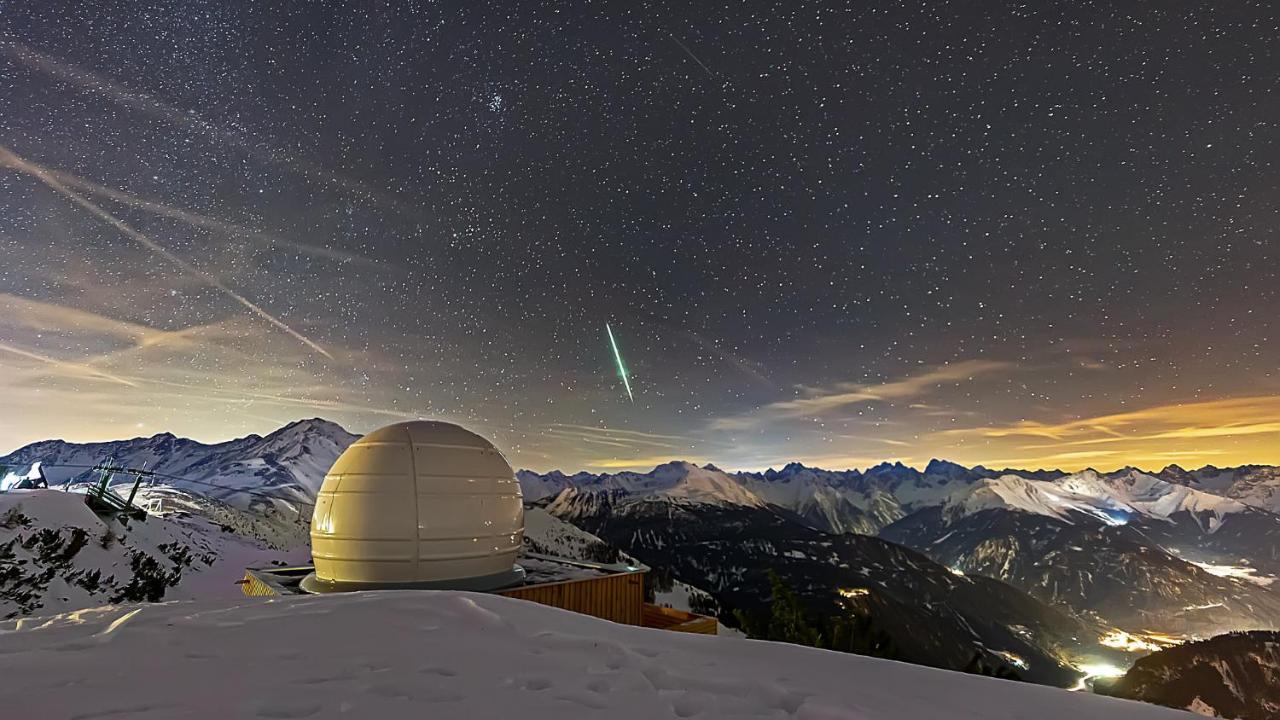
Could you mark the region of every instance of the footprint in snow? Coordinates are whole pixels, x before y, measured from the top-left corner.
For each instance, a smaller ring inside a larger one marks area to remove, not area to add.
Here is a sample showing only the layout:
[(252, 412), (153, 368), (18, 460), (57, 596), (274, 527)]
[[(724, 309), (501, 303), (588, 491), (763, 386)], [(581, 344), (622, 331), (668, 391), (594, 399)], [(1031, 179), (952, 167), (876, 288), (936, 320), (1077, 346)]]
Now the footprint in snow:
[(555, 696), (557, 700), (571, 702), (591, 709), (600, 710), (608, 709), (610, 707), (609, 703), (599, 696), (594, 694), (582, 693), (567, 693)]
[(262, 704), (257, 711), (257, 717), (285, 720), (310, 717), (322, 710), (320, 704), (299, 700), (281, 700)]

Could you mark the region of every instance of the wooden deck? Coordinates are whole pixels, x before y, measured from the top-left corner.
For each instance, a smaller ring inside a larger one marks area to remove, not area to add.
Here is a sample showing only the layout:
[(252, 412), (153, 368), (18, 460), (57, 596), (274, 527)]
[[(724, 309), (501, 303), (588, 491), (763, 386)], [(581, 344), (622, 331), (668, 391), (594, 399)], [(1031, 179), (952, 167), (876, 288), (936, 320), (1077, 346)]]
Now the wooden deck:
[(644, 627), (660, 629), (678, 632), (713, 635), (717, 634), (717, 622), (715, 618), (666, 607), (645, 603), (642, 609), (642, 623)]

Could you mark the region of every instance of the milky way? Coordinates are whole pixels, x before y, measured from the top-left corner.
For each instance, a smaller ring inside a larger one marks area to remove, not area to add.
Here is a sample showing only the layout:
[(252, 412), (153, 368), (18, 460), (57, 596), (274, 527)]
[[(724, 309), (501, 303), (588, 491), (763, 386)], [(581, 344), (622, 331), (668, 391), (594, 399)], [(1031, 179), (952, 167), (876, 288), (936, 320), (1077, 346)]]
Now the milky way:
[[(1280, 27), (1272, 3), (640, 3), (632, 2), (252, 3), (159, 1), (7, 3), (0, 9), (0, 144), (55, 182), (7, 162), (0, 172), (0, 447), (55, 436), (84, 441), (168, 431), (209, 440), (269, 430), (293, 418), (322, 415), (359, 432), (402, 417), (444, 417), (492, 436), (520, 467), (640, 467), (674, 457), (751, 469), (794, 459), (843, 468), (889, 459), (1071, 467), (1280, 461), (1279, 339)], [(603, 329), (608, 321), (625, 353), (635, 402), (629, 402)]]

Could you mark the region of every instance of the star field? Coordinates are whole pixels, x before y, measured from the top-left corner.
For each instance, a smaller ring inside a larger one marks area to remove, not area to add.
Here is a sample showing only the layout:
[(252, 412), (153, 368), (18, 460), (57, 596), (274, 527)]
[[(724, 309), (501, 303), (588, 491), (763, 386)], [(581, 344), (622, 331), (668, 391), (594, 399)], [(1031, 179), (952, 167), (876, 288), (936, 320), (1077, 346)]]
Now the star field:
[[(1280, 220), (1280, 22), (1270, 2), (1227, 3), (729, 3), (539, 2), (233, 3), (211, 0), (82, 3), (54, 1), (0, 5), (0, 143), (8, 152), (0, 178), (0, 388), (0, 446), (55, 436), (87, 441), (168, 430), (212, 441), (319, 414), (362, 432), (400, 417), (442, 417), (492, 436), (517, 465), (536, 468), (637, 467), (676, 457), (747, 469), (795, 459), (843, 468), (891, 459), (1072, 467), (1280, 461), (1278, 224)], [(603, 332), (612, 323), (637, 396), (628, 402)]]

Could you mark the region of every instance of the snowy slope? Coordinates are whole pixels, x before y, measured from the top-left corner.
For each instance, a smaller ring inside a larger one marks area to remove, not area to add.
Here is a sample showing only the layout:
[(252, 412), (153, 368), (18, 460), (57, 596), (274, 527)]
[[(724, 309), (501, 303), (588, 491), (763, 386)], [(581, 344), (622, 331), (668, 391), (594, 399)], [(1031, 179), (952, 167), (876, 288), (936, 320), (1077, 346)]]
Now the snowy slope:
[(127, 717), (139, 720), (257, 718), (527, 718), (531, 720), (606, 717), (613, 719), (765, 717), (811, 720), (976, 720), (1174, 720), (1188, 715), (1150, 705), (781, 644), (681, 634), (620, 625), (504, 597), (450, 592), (402, 591), (240, 602), (235, 604), (189, 603), (112, 608), (0, 625), (0, 706), (12, 717), (49, 718)]
[(524, 547), (531, 552), (591, 562), (635, 562), (634, 559), (590, 533), (549, 514), (546, 509), (539, 507), (525, 507)]
[(131, 520), (128, 525), (100, 518), (84, 504), (82, 495), (54, 490), (29, 490), (0, 494), (0, 617), (57, 612), (122, 601), (230, 597), (240, 595), (239, 581), (246, 566), (305, 561), (307, 551), (282, 552), (270, 550), (258, 543), (226, 531), (202, 518)]

